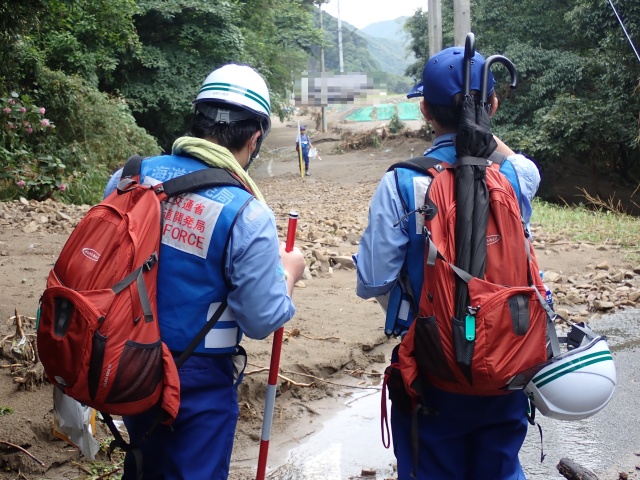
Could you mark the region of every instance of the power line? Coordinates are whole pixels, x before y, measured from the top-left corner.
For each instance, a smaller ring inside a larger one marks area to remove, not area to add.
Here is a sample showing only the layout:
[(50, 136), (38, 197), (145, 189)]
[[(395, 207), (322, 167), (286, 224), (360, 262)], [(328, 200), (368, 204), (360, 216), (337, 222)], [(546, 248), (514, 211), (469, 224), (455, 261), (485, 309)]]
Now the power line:
[(629, 34), (626, 29), (624, 24), (613, 3), (612, 0), (608, 0), (608, 1), (616, 16), (623, 30), (625, 35), (635, 54), (639, 62), (640, 60), (640, 55), (637, 50)]

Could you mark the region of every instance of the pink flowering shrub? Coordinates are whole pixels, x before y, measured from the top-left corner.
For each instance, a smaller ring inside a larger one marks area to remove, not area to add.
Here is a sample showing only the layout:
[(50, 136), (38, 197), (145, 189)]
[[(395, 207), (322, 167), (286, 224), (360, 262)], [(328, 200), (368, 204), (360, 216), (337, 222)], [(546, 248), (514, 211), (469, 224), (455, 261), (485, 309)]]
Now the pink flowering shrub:
[(49, 119), (44, 117), (46, 109), (36, 105), (28, 95), (19, 95), (16, 91), (7, 96), (0, 95), (0, 152), (0, 181), (8, 181), (20, 189), (20, 195), (41, 200), (51, 197), (57, 191), (64, 191), (69, 187), (65, 182), (65, 165), (55, 155), (55, 124)]

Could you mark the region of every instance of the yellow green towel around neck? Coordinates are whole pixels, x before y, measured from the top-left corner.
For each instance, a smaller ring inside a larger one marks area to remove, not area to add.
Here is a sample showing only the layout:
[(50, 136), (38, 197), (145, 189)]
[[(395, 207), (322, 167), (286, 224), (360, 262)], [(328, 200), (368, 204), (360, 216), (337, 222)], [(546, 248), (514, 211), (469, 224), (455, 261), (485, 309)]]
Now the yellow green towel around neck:
[(261, 202), (266, 203), (256, 184), (247, 173), (240, 165), (228, 149), (206, 140), (193, 137), (184, 136), (177, 139), (174, 143), (172, 149), (173, 154), (178, 155), (185, 153), (193, 156), (204, 162), (209, 166), (222, 168), (232, 173), (243, 183), (248, 187), (256, 198)]

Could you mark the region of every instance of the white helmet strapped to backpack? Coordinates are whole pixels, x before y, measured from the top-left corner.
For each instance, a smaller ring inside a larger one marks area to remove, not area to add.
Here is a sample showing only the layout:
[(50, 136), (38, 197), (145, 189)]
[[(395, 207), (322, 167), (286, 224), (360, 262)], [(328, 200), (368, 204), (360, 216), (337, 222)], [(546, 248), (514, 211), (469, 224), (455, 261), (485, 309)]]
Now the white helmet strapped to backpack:
[(544, 416), (561, 420), (578, 420), (590, 417), (605, 407), (613, 395), (617, 381), (615, 365), (605, 337), (597, 335), (583, 324), (572, 324), (571, 330), (567, 336), (568, 351), (552, 358), (543, 365), (526, 385), (524, 391), (532, 403)]
[[(271, 126), (270, 115), (270, 97), (268, 88), (264, 79), (258, 72), (248, 65), (227, 64), (211, 72), (205, 80), (194, 102), (196, 110), (214, 121), (221, 123), (231, 123), (242, 120), (255, 119), (261, 124), (262, 134), (253, 157), (257, 156), (260, 144), (269, 131)], [(229, 109), (223, 108), (224, 105), (230, 105)]]

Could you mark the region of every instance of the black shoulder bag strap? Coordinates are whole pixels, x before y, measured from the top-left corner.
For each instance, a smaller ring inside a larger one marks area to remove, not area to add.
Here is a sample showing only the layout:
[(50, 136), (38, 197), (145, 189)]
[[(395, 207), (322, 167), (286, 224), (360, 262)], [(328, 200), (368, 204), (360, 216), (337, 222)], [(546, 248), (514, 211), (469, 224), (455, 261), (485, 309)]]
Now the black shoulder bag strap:
[(419, 156), (400, 162), (394, 164), (389, 167), (387, 171), (393, 171), (399, 168), (404, 168), (411, 169), (431, 176), (430, 168), (437, 168), (436, 166), (441, 164), (444, 162), (434, 157), (426, 156)]
[(141, 170), (142, 161), (148, 157), (143, 157), (139, 155), (132, 155), (127, 161), (124, 166), (122, 173), (121, 178), (131, 178), (139, 174)]
[[(195, 171), (169, 180), (157, 186), (156, 193), (164, 192), (168, 196), (174, 196), (216, 186), (235, 186), (247, 190), (246, 186), (225, 169), (213, 167)], [(143, 157), (139, 155), (133, 155), (128, 159), (123, 168), (121, 179), (132, 178), (140, 174), (143, 160), (148, 157)]]

